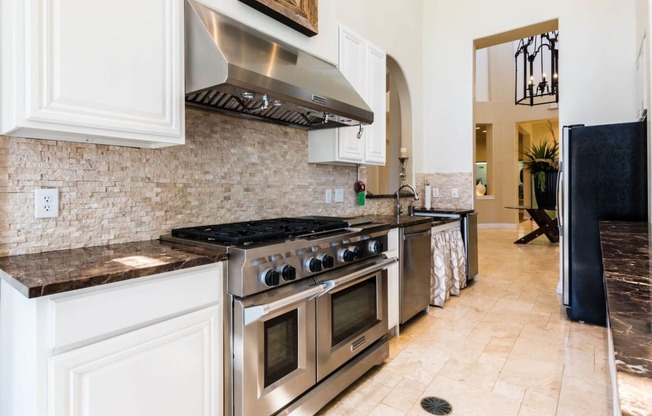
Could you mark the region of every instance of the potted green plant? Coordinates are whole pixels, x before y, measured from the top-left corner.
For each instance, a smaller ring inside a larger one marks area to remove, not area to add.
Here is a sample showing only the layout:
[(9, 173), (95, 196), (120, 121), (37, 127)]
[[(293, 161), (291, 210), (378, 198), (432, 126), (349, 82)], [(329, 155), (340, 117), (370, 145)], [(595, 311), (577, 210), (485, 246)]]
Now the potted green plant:
[(555, 209), (556, 205), (557, 178), (559, 169), (559, 144), (556, 138), (550, 122), (549, 127), (552, 137), (552, 141), (545, 139), (538, 144), (533, 144), (522, 153), (523, 157), (523, 169), (531, 174), (534, 179), (534, 188), (537, 206), (544, 209)]

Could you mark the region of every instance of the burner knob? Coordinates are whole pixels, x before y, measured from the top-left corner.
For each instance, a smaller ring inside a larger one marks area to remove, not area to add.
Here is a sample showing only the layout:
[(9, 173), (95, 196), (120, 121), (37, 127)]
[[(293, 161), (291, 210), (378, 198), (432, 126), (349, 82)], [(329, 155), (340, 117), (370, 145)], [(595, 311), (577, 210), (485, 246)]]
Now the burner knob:
[(261, 276), (261, 280), (265, 285), (270, 286), (275, 286), (279, 285), (279, 273), (275, 270), (271, 269), (267, 269), (262, 272)]
[(354, 259), (354, 260), (361, 259), (363, 255), (363, 251), (360, 247), (356, 246), (349, 248), (349, 250), (353, 253)]
[(311, 272), (320, 272), (322, 269), (322, 263), (319, 259), (312, 257), (311, 257), (306, 260), (305, 265), (306, 269), (310, 271)]
[(350, 262), (354, 260), (355, 258), (354, 254), (351, 250), (347, 249), (342, 249), (338, 251), (338, 257), (341, 261), (346, 262)]
[(330, 268), (334, 267), (335, 263), (334, 259), (332, 256), (325, 254), (320, 257), (320, 259), (322, 263), (323, 268)]
[(370, 253), (376, 254), (381, 253), (383, 250), (383, 246), (381, 242), (376, 240), (373, 240), (368, 243), (368, 249)]
[(286, 265), (282, 265), (279, 269), (279, 272), (282, 277), (285, 281), (290, 281), (295, 280), (296, 276), (296, 271), (295, 267), (285, 264)]

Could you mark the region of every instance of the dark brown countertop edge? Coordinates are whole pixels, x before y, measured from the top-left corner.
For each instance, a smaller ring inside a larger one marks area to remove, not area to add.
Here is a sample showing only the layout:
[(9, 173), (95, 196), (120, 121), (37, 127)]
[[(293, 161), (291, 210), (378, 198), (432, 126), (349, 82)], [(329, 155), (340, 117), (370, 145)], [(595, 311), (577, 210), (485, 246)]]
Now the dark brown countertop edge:
[(227, 260), (228, 256), (224, 249), (209, 249), (153, 240), (61, 250), (29, 254), (0, 257), (0, 268), (3, 279), (27, 298), (33, 298), (142, 277), (150, 276), (155, 274), (216, 263)]
[(440, 218), (424, 216), (402, 216), (398, 217), (389, 215), (386, 216), (382, 215), (369, 216), (376, 223), (385, 223), (387, 229), (396, 228), (403, 228), (409, 226), (426, 223), (432, 223), (433, 226), (440, 225), (452, 222), (457, 222), (461, 220), (458, 218)]
[(652, 323), (652, 275), (650, 259), (652, 258), (652, 235), (650, 224), (643, 222), (624, 222), (606, 221), (600, 223), (600, 234), (608, 315), (609, 331), (613, 342), (620, 407), (623, 414), (647, 414), (635, 412), (652, 410), (652, 332), (649, 327)]
[(422, 213), (443, 214), (451, 214), (462, 215), (474, 213), (474, 209), (440, 208), (431, 208), (427, 209), (424, 207), (415, 207), (414, 212)]

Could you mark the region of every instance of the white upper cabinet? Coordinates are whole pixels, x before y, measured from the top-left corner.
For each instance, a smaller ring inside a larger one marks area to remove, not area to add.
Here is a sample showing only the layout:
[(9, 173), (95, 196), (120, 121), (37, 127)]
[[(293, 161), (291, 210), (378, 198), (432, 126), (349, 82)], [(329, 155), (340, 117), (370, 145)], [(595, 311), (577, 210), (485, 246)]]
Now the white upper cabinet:
[(374, 121), (372, 125), (364, 126), (362, 137), (358, 138), (359, 127), (345, 127), (334, 129), (309, 131), (309, 163), (357, 163), (373, 165), (384, 165), (386, 152), (385, 134), (386, 118), (386, 53), (349, 29), (340, 26), (339, 37), (339, 69), (354, 88), (370, 107), (374, 113)]
[(161, 147), (184, 143), (183, 0), (0, 0), (2, 11), (2, 83), (1, 134), (25, 137), (111, 144), (138, 147)]

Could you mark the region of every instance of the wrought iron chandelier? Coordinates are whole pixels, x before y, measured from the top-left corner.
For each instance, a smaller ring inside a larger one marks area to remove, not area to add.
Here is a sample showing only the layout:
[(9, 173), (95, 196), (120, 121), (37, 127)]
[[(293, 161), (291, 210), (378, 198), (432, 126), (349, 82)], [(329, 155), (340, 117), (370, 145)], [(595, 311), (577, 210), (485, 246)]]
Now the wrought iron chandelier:
[(557, 47), (559, 32), (554, 31), (523, 39), (519, 41), (515, 55), (515, 104), (532, 106), (559, 102), (559, 96), (558, 62), (559, 56)]

